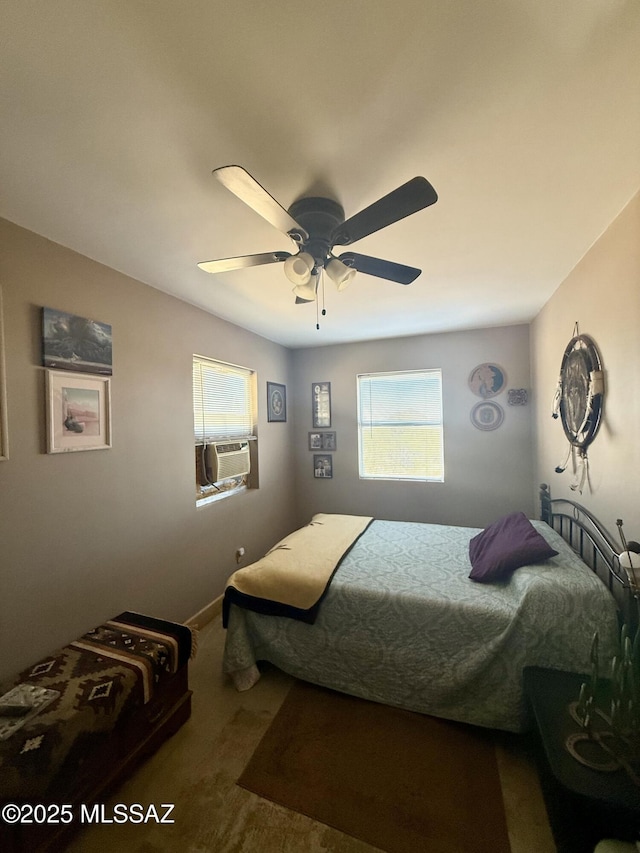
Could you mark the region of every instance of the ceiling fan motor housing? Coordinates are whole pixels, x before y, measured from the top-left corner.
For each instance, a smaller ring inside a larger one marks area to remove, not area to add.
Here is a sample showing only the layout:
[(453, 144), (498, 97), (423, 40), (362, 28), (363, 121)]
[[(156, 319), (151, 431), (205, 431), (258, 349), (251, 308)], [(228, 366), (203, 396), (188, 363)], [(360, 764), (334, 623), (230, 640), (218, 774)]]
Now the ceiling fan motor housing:
[(288, 211), (291, 217), (305, 229), (309, 236), (308, 240), (300, 243), (300, 251), (308, 252), (314, 258), (317, 268), (322, 268), (329, 257), (333, 244), (332, 236), (339, 225), (345, 221), (344, 211), (341, 205), (332, 199), (317, 197), (306, 197), (293, 202)]

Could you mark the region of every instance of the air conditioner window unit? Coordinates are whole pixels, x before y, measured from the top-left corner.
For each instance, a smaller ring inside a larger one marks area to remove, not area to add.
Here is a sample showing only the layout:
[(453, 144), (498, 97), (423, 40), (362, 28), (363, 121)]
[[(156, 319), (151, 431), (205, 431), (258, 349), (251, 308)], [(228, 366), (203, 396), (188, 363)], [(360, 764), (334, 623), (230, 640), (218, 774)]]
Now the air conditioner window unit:
[(218, 442), (207, 445), (205, 457), (206, 473), (210, 482), (216, 483), (228, 478), (243, 476), (250, 472), (250, 453), (248, 441), (237, 441), (233, 442)]

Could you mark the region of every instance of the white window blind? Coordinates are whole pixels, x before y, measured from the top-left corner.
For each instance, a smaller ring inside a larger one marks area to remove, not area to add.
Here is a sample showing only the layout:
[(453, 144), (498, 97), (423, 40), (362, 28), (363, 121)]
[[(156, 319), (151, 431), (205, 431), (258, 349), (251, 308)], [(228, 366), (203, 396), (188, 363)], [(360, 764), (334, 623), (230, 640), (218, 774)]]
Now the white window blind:
[(399, 479), (442, 482), (444, 478), (442, 397), (442, 376), (440, 368), (414, 371), (358, 375), (358, 414), (359, 470), (361, 478), (382, 479)]
[(243, 368), (195, 356), (193, 360), (193, 385), (194, 431), (196, 444), (221, 439), (246, 437), (251, 435), (253, 430), (252, 381), (253, 371)]

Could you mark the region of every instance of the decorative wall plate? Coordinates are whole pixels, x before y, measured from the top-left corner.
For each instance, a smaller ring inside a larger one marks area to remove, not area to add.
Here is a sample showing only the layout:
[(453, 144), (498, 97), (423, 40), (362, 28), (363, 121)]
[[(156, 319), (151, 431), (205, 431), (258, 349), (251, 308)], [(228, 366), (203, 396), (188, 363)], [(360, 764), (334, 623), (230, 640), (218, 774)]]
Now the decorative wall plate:
[(508, 397), (508, 404), (512, 406), (525, 406), (528, 402), (528, 390), (523, 388), (521, 389), (509, 389), (507, 393)]
[(476, 396), (486, 399), (491, 398), (501, 393), (505, 388), (507, 381), (507, 377), (505, 372), (502, 367), (494, 363), (484, 363), (475, 367), (470, 374), (468, 382), (470, 388)]
[(494, 402), (490, 401), (476, 403), (471, 412), (471, 420), (474, 426), (479, 429), (485, 431), (495, 430), (500, 427), (504, 419), (504, 412), (501, 406)]

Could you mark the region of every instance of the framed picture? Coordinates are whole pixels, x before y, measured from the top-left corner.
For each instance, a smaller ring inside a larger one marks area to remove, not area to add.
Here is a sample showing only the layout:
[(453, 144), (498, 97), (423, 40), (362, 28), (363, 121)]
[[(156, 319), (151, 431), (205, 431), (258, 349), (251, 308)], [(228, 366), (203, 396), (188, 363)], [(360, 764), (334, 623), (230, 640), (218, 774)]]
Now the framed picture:
[(267, 382), (268, 422), (286, 422), (286, 386), (282, 384)]
[(308, 432), (309, 440), (309, 450), (322, 450), (322, 433), (318, 432)]
[(42, 335), (43, 363), (44, 367), (107, 375), (112, 375), (112, 327), (104, 323), (45, 307), (42, 311)]
[(331, 382), (316, 382), (312, 384), (312, 425), (314, 429), (331, 426)]
[(336, 433), (332, 431), (322, 432), (322, 449), (326, 451), (333, 451), (337, 449), (336, 440)]
[(327, 479), (332, 478), (333, 474), (333, 469), (332, 456), (329, 454), (314, 454), (314, 478)]
[(332, 451), (336, 449), (336, 432), (309, 432), (309, 450), (321, 450)]
[(46, 411), (47, 433), (47, 452), (52, 453), (104, 449), (111, 448), (111, 425), (110, 378), (88, 374), (61, 372), (49, 370), (46, 375), (47, 407)]
[(8, 459), (8, 424), (6, 394), (4, 348), (3, 318), (2, 305), (2, 292), (0, 289), (0, 461)]

